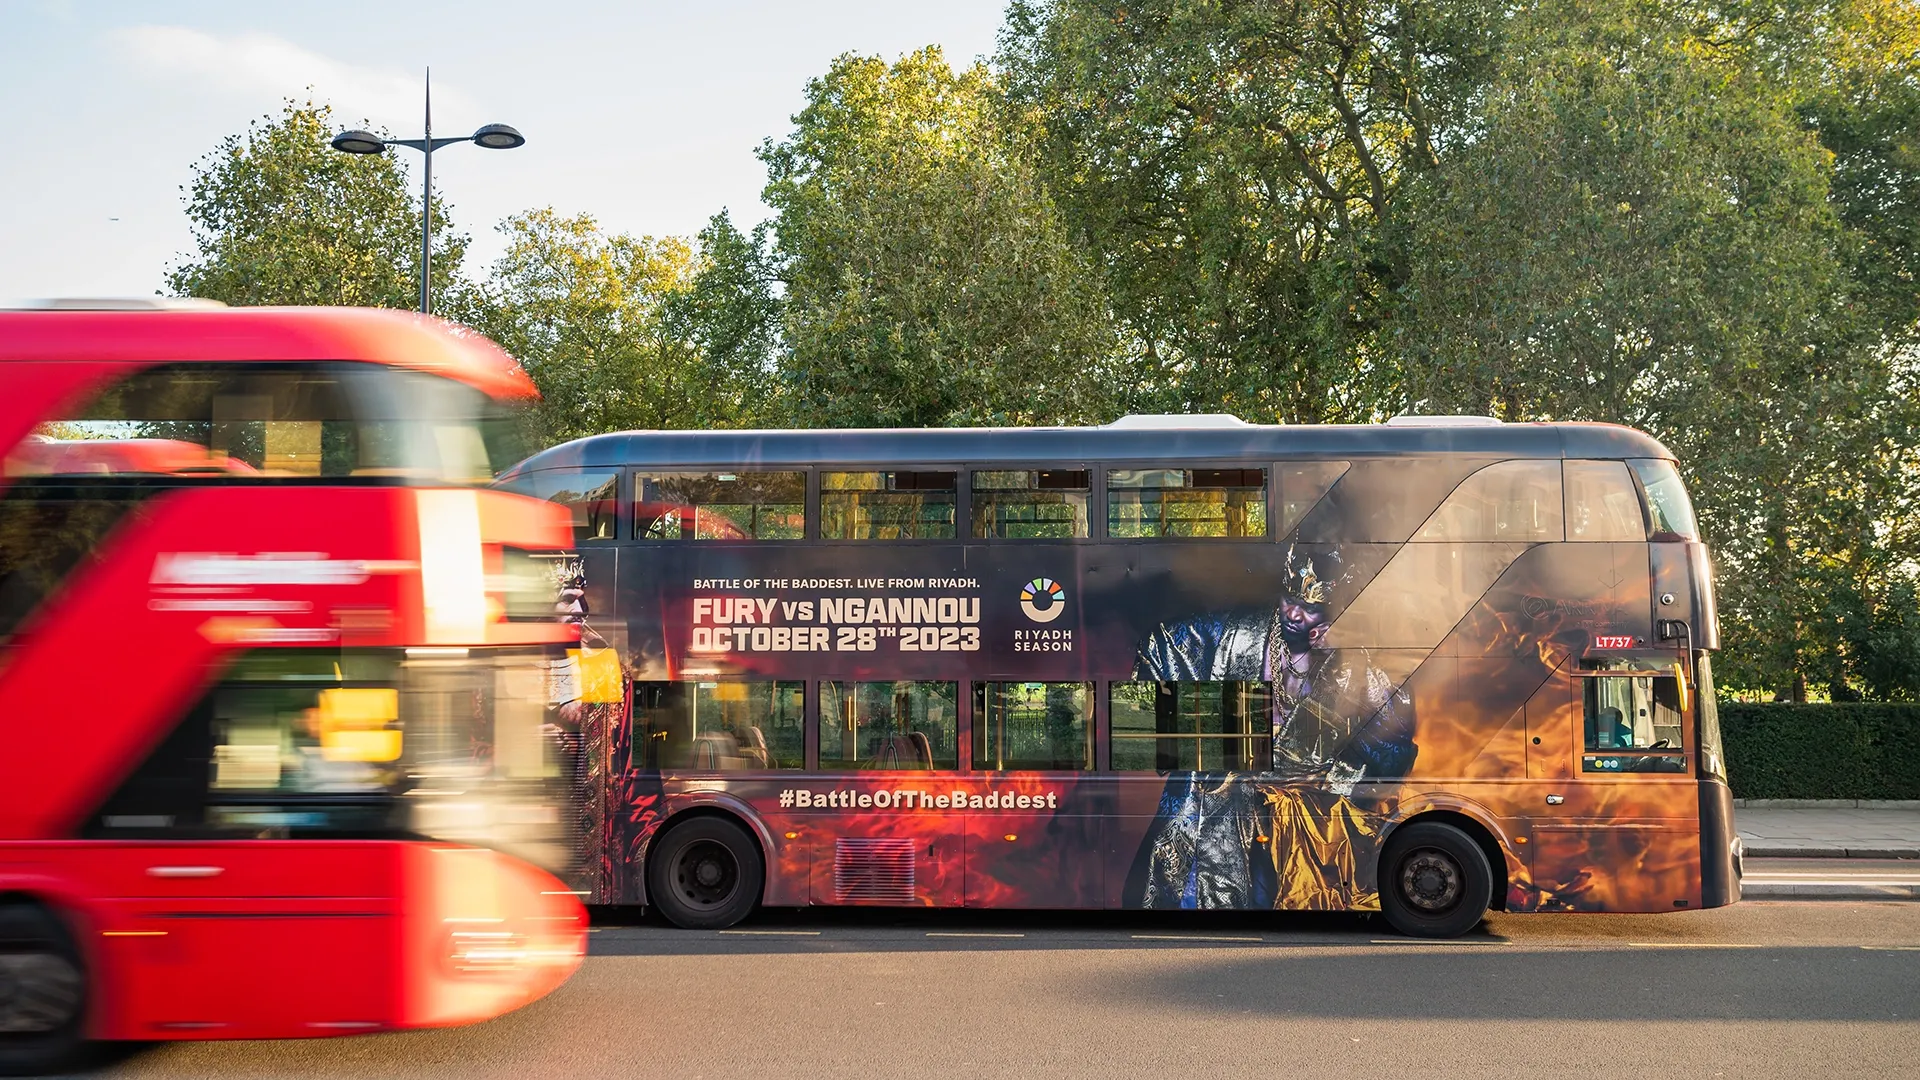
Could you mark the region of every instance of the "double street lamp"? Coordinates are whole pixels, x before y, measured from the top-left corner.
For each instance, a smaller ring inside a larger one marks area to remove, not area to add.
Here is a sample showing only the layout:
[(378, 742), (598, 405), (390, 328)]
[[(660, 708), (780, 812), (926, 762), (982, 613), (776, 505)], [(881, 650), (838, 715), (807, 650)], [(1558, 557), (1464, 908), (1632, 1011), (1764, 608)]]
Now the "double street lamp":
[(431, 134), (430, 72), (426, 92), (424, 135), (421, 139), (389, 139), (365, 130), (349, 130), (336, 135), (330, 143), (335, 150), (356, 154), (376, 154), (384, 152), (389, 146), (403, 146), (423, 152), (425, 159), (421, 221), (422, 239), (422, 255), (419, 310), (424, 314), (430, 314), (431, 296), (430, 290), (432, 157), (434, 150), (457, 143), (470, 142), (487, 149), (514, 149), (527, 141), (515, 128), (504, 124), (487, 124), (468, 136), (434, 138)]

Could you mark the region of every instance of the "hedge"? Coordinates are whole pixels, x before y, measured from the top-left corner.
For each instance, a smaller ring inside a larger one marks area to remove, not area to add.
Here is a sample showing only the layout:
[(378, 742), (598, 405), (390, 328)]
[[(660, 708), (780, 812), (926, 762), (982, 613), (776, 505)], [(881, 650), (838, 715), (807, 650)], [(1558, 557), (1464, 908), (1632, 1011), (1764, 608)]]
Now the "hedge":
[(1920, 705), (1869, 703), (1817, 704), (1765, 704), (1720, 702), (1719, 710), (1730, 782), (1737, 798), (1847, 799), (1920, 799)]

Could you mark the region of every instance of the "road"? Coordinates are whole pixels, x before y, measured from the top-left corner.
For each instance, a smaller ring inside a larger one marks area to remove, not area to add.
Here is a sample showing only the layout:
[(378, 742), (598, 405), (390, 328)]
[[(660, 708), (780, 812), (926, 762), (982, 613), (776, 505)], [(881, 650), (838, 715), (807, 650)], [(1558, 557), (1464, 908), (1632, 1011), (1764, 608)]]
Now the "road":
[(770, 912), (733, 932), (682, 932), (644, 921), (597, 927), (589, 960), (567, 987), (520, 1012), (472, 1028), (300, 1042), (171, 1044), (127, 1054), (104, 1069), (112, 1077), (593, 1078), (1103, 1076), (1499, 1076), (1920, 1076), (1920, 902), (1766, 901), (1719, 910), (1644, 916), (1492, 916), (1478, 935), (1449, 944), (1397, 940), (1366, 916), (1224, 916), (838, 911)]

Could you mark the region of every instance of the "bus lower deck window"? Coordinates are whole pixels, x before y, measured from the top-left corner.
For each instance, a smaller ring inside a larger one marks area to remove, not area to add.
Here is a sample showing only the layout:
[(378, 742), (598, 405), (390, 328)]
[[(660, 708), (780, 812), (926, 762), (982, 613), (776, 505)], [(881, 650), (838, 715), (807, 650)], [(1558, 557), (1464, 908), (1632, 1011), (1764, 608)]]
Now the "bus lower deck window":
[(1077, 682), (994, 682), (974, 684), (974, 768), (996, 770), (1092, 770), (1092, 684)]
[(1272, 766), (1271, 688), (1269, 683), (1249, 681), (1193, 682), (1112, 682), (1109, 692), (1112, 768), (1117, 771), (1260, 771)]
[(822, 770), (917, 770), (954, 769), (958, 763), (957, 748), (958, 684), (954, 681), (823, 682), (820, 687), (820, 766)]
[(804, 683), (797, 681), (761, 681), (732, 679), (634, 683), (632, 767), (636, 769), (678, 768), (693, 771), (733, 771), (801, 768), (804, 764)]

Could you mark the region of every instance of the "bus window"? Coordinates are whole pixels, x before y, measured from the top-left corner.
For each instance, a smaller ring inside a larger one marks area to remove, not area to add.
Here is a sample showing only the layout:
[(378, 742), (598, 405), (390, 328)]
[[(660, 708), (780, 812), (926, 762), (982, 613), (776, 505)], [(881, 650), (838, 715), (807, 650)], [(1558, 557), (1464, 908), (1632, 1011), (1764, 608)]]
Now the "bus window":
[(1091, 683), (992, 682), (974, 684), (974, 767), (987, 770), (1092, 770), (1093, 764), (1091, 709)]
[(800, 471), (738, 472), (663, 473), (637, 476), (635, 494), (635, 537), (648, 540), (798, 540), (804, 538), (805, 473)]
[(1276, 534), (1285, 537), (1297, 527), (1350, 467), (1348, 461), (1315, 461), (1311, 462), (1282, 463), (1276, 466), (1278, 489), (1279, 511)]
[(1388, 457), (1354, 460), (1317, 504), (1308, 511), (1295, 530), (1295, 539), (1303, 543), (1403, 543), (1432, 516), (1437, 505), (1467, 477), (1490, 462), (1485, 459), (1439, 454), (1420, 457)]
[(1052, 539), (1087, 538), (1090, 534), (1089, 506), (1090, 474), (1088, 470), (973, 471), (970, 478), (972, 533), (974, 538), (1013, 539)]
[(497, 405), (476, 389), (440, 376), (364, 364), (181, 364), (146, 368), (109, 387), (84, 408), (50, 418), (6, 456), (5, 474), (13, 477), (147, 475), (211, 479), (232, 478), (397, 477), (479, 484), (493, 479), (488, 440), (506, 420)]
[(1110, 684), (1111, 764), (1115, 771), (1259, 771), (1270, 767), (1272, 750), (1270, 683), (1243, 681), (1211, 682), (1155, 682), (1133, 681)]
[(1150, 469), (1142, 470), (1111, 470), (1107, 473), (1108, 535), (1115, 538), (1242, 538), (1267, 536), (1266, 507), (1266, 471), (1262, 469)]
[(1624, 675), (1597, 675), (1584, 679), (1584, 741), (1583, 772), (1686, 772), (1680, 689), (1674, 676)]
[(1651, 529), (1651, 539), (1656, 541), (1699, 540), (1700, 535), (1688, 494), (1673, 462), (1659, 459), (1636, 459), (1631, 462), (1646, 493)]
[(1647, 530), (1632, 479), (1624, 462), (1611, 461), (1568, 460), (1563, 463), (1567, 541), (1645, 541)]
[(555, 469), (520, 474), (501, 482), (499, 487), (524, 495), (563, 505), (570, 511), (575, 542), (616, 538), (619, 475), (617, 470), (573, 469)]
[(1414, 541), (1472, 542), (1505, 541), (1524, 542), (1561, 540), (1563, 511), (1559, 463), (1546, 460), (1513, 460), (1487, 466), (1462, 481), (1415, 535)]
[(928, 770), (957, 768), (957, 682), (888, 681), (884, 682), (823, 682), (820, 686), (820, 769), (825, 770)]
[(728, 771), (802, 768), (804, 764), (804, 683), (797, 681), (712, 680), (708, 681), (635, 683), (631, 768), (640, 769), (674, 768), (695, 771)]
[(874, 471), (870, 472), (826, 472), (821, 475), (821, 535), (823, 539), (864, 540), (956, 539), (957, 473), (950, 471)]

